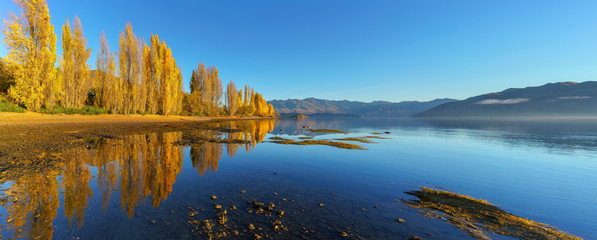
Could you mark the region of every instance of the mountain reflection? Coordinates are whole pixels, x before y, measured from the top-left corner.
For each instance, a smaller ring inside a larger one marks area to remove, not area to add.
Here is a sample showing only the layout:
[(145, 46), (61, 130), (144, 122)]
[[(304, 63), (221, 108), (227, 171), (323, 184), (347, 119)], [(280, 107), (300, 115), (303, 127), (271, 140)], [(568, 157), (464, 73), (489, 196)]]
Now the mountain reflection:
[(1, 237), (37, 239), (51, 239), (54, 232), (54, 221), (57, 216), (61, 201), (69, 227), (81, 228), (84, 223), (86, 211), (89, 207), (90, 199), (96, 196), (101, 197), (101, 206), (105, 213), (112, 198), (119, 197), (120, 208), (129, 217), (134, 216), (136, 208), (150, 198), (152, 207), (159, 207), (172, 191), (176, 179), (182, 168), (184, 147), (180, 145), (182, 139), (191, 135), (205, 140), (190, 143), (190, 156), (192, 165), (200, 175), (217, 171), (219, 161), (223, 155), (225, 145), (228, 156), (233, 157), (239, 148), (249, 151), (265, 139), (267, 133), (273, 130), (274, 120), (264, 121), (241, 121), (222, 123), (216, 123), (217, 127), (222, 127), (230, 131), (207, 130), (129, 135), (118, 139), (97, 139), (90, 141), (91, 149), (83, 148), (74, 148), (59, 154), (57, 158), (38, 165), (43, 166), (58, 166), (23, 170), (21, 174), (15, 174), (15, 179), (7, 179), (10, 186), (3, 193), (0, 204), (6, 211), (6, 216), (0, 215), (0, 219), (4, 219), (5, 226), (0, 225)]

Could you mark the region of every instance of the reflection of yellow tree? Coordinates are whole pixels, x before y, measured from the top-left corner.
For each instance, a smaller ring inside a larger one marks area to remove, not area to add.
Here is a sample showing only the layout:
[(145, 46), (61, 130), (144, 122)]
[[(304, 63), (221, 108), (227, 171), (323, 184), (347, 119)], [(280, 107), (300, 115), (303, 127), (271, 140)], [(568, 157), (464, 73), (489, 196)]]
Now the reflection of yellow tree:
[(68, 151), (63, 155), (66, 161), (65, 164), (62, 181), (64, 194), (64, 202), (65, 214), (69, 221), (69, 225), (72, 225), (73, 213), (77, 221), (79, 229), (83, 224), (86, 210), (88, 206), (88, 198), (93, 197), (93, 193), (89, 185), (91, 178), (91, 173), (89, 168), (86, 164), (90, 156), (87, 150), (81, 149), (74, 149)]
[(119, 175), (120, 179), (119, 179), (121, 198), (121, 208), (126, 212), (129, 217), (133, 217), (135, 207), (138, 206), (141, 201), (142, 191), (143, 188), (141, 184), (143, 183), (142, 175), (142, 151), (146, 146), (145, 135), (133, 135), (129, 136), (126, 136), (124, 140), (124, 153), (120, 159), (118, 159), (120, 168)]
[[(234, 121), (223, 123), (217, 123), (216, 126), (240, 130), (241, 131), (231, 131), (225, 135), (225, 142), (233, 142), (237, 140), (241, 140), (245, 142), (244, 144), (230, 143), (226, 143), (226, 151), (229, 156), (232, 157), (236, 154), (238, 147), (244, 145), (247, 151), (253, 149), (256, 145), (264, 140), (268, 132), (273, 132), (275, 120), (262, 120), (258, 121)], [(223, 154), (223, 144), (207, 141), (198, 144), (192, 145), (190, 151), (193, 167), (197, 170), (200, 175), (204, 175), (207, 171), (214, 172), (218, 170), (218, 163)], [(197, 131), (193, 134), (197, 134), (199, 139), (208, 139), (221, 140), (222, 136), (219, 132), (207, 130), (209, 131)]]
[[(213, 172), (217, 171), (219, 159), (222, 157), (223, 152), (223, 148), (222, 144), (210, 142), (205, 142), (195, 145), (191, 146), (190, 154), (193, 166), (198, 172), (202, 176), (208, 171)], [(219, 133), (212, 131), (203, 131), (197, 134), (199, 134), (208, 139), (213, 139), (219, 137)]]
[(8, 215), (6, 219), (8, 225), (7, 229), (14, 232), (15, 238), (21, 238), (26, 236), (30, 239), (51, 239), (53, 232), (53, 220), (56, 216), (59, 205), (59, 186), (57, 178), (57, 172), (52, 171), (41, 173), (36, 173), (24, 176), (14, 181), (10, 190), (5, 191), (9, 200), (6, 207)]
[(146, 198), (150, 193), (152, 197), (152, 205), (155, 207), (159, 207), (160, 203), (167, 198), (168, 194), (172, 191), (172, 187), (176, 180), (176, 178), (182, 167), (182, 149), (174, 144), (174, 142), (179, 141), (182, 136), (182, 132), (173, 132), (171, 133), (164, 133), (158, 141), (157, 134), (151, 134), (147, 137), (148, 151), (146, 151), (145, 162), (143, 166), (144, 170), (145, 189), (144, 194)]
[[(275, 120), (271, 119), (272, 120), (246, 121), (235, 121), (229, 122), (229, 127), (237, 129), (242, 131), (240, 132), (228, 134), (228, 140), (244, 140), (250, 142), (249, 144), (243, 144), (247, 152), (254, 148), (256, 144), (257, 144), (263, 141), (268, 133), (273, 131), (274, 129)], [(231, 156), (235, 155), (237, 146), (232, 146), (232, 148), (230, 143), (227, 147), (227, 153)]]
[(112, 140), (100, 139), (97, 143), (97, 153), (93, 163), (98, 169), (98, 180), (99, 188), (102, 192), (102, 206), (105, 211), (112, 192), (116, 190), (116, 182), (118, 178), (117, 171), (118, 165), (117, 161), (112, 161), (121, 158), (124, 151), (124, 147), (123, 140)]
[[(128, 216), (133, 216), (135, 207), (144, 199), (151, 195), (152, 205), (158, 207), (161, 201), (165, 200), (170, 192), (182, 165), (182, 148), (174, 144), (181, 139), (182, 133), (173, 133), (138, 135), (127, 136), (122, 139), (103, 139), (97, 140), (97, 153), (91, 163), (98, 168), (98, 181), (102, 197), (102, 206), (105, 210), (113, 191), (120, 190), (121, 206)], [(3, 205), (7, 212), (6, 220), (7, 230), (13, 233), (15, 238), (44, 239), (51, 239), (53, 234), (53, 221), (56, 216), (59, 205), (59, 195), (58, 170), (47, 170), (41, 173), (36, 171), (21, 176), (13, 182), (10, 189), (4, 192), (7, 200)], [(89, 200), (93, 193), (89, 185), (91, 180), (91, 171), (87, 165), (90, 161), (90, 153), (85, 149), (72, 149), (62, 154), (65, 163), (59, 165), (63, 175), (61, 182), (64, 199), (65, 214), (70, 226), (75, 218), (78, 228), (82, 226)]]
[[(239, 146), (239, 144), (229, 143), (226, 145), (227, 154), (231, 157), (233, 157), (236, 153)], [(227, 139), (232, 140), (238, 140), (242, 139), (242, 133), (240, 132), (231, 132), (227, 134)]]
[(182, 165), (182, 149), (173, 143), (181, 139), (182, 132), (160, 134), (154, 133), (143, 135), (133, 135), (127, 136), (122, 139), (98, 141), (98, 152), (94, 162), (98, 167), (98, 180), (102, 194), (102, 204), (105, 209), (109, 201), (111, 192), (116, 190), (116, 182), (120, 184), (121, 207), (131, 218), (134, 214), (134, 210), (140, 203), (144, 199), (151, 195), (153, 206), (158, 207), (161, 201), (165, 200), (170, 192)]

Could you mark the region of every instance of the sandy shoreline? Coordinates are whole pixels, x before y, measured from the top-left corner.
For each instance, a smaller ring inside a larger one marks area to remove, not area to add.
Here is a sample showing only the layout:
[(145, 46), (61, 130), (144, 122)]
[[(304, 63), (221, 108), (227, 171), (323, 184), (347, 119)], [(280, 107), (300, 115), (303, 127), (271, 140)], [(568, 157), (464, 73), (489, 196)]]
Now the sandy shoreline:
[(147, 132), (176, 131), (189, 130), (208, 122), (263, 119), (261, 118), (219, 117), (164, 116), (156, 115), (132, 115), (128, 116), (118, 115), (51, 115), (36, 113), (0, 113), (0, 163), (27, 158), (38, 158), (49, 152), (59, 152), (68, 148), (85, 145), (85, 139), (102, 137), (107, 138), (115, 138), (129, 134)]

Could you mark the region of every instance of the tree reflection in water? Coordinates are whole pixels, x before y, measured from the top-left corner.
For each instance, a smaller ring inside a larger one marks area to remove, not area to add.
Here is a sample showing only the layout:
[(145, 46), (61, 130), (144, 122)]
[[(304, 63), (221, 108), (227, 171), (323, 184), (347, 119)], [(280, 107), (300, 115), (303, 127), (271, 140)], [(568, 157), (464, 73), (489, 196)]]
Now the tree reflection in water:
[(69, 221), (69, 225), (72, 225), (73, 218), (75, 218), (79, 229), (83, 224), (85, 215), (85, 211), (89, 205), (88, 198), (93, 197), (93, 193), (89, 185), (91, 178), (90, 168), (85, 163), (89, 163), (90, 156), (86, 150), (80, 149), (73, 149), (64, 154), (65, 159), (67, 160), (64, 167), (62, 181), (61, 180), (64, 195), (63, 198), (65, 211), (65, 215)]
[(127, 136), (122, 139), (103, 139), (97, 142), (97, 152), (94, 163), (98, 169), (98, 180), (102, 197), (102, 206), (106, 209), (112, 192), (119, 191), (121, 208), (131, 218), (134, 214), (134, 209), (145, 199), (151, 195), (152, 206), (159, 207), (161, 201), (165, 200), (170, 192), (182, 165), (182, 147), (174, 144), (182, 138), (182, 132), (172, 132), (170, 133), (155, 133)]
[(59, 172), (53, 171), (49, 171), (44, 173), (35, 173), (24, 176), (14, 181), (10, 189), (4, 192), (8, 199), (5, 206), (7, 210), (6, 222), (8, 231), (12, 232), (15, 238), (20, 238), (29, 236), (30, 239), (51, 239), (54, 230), (52, 222), (57, 215), (57, 211), (59, 206), (59, 186), (57, 178)]
[[(83, 227), (86, 211), (89, 206), (89, 201), (95, 195), (91, 188), (93, 167), (97, 169), (96, 179), (98, 188), (94, 193), (101, 196), (101, 206), (105, 212), (114, 193), (120, 196), (120, 205), (122, 210), (129, 217), (134, 216), (136, 207), (149, 198), (153, 207), (159, 207), (173, 190), (173, 185), (183, 165), (183, 147), (178, 144), (183, 137), (183, 132), (168, 132), (131, 135), (116, 139), (97, 139), (89, 142), (96, 147), (90, 150), (86, 148), (73, 148), (58, 155), (57, 167), (29, 169), (11, 180), (11, 186), (3, 192), (4, 197), (0, 203), (7, 213), (4, 217), (6, 225), (2, 231), (15, 238), (44, 239), (51, 239), (54, 231), (54, 219), (57, 217), (61, 193), (66, 218), (70, 227), (75, 221), (78, 228)], [(222, 158), (225, 145), (227, 154), (232, 158), (240, 146), (248, 152), (265, 139), (267, 133), (273, 131), (274, 120), (263, 121), (234, 121), (214, 124), (232, 130), (225, 133), (215, 130), (200, 130), (184, 134), (198, 134), (204, 139), (233, 140), (242, 140), (245, 144), (229, 143), (225, 144), (207, 141), (191, 143), (190, 155), (192, 166), (203, 176), (207, 171), (214, 172), (218, 170), (218, 162)]]
[[(255, 148), (256, 144), (261, 143), (269, 132), (273, 131), (275, 120), (263, 120), (259, 121), (235, 121), (213, 124), (218, 127), (222, 127), (237, 131), (230, 131), (224, 134), (220, 132), (207, 130), (208, 131), (197, 131), (192, 133), (199, 135), (197, 139), (208, 139), (227, 140), (217, 142), (229, 142), (225, 144), (227, 154), (231, 157), (235, 156), (239, 147), (244, 147), (247, 152)], [(223, 155), (224, 144), (206, 141), (191, 144), (191, 148), (190, 153), (193, 166), (202, 177), (207, 171), (212, 172), (217, 171), (219, 161)], [(244, 144), (230, 143), (236, 140), (241, 140), (245, 142)]]

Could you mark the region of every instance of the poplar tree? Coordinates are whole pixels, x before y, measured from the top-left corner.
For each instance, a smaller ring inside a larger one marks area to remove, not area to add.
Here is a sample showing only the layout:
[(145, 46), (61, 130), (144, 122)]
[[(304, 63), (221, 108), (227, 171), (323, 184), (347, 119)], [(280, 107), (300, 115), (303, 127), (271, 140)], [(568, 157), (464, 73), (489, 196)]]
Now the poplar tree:
[(240, 112), (243, 105), (243, 90), (241, 89), (239, 89), (237, 93), (237, 104), (238, 108), (237, 112)]
[(144, 55), (144, 44), (145, 46), (144, 40), (138, 39), (137, 44), (138, 42), (137, 62), (139, 74), (139, 81), (136, 85), (136, 93), (134, 101), (134, 109), (136, 112), (145, 113), (147, 108), (147, 80), (143, 73)]
[(255, 90), (252, 88), (250, 88), (250, 91), (248, 103), (248, 113), (247, 111), (248, 116), (254, 116), (257, 110), (255, 102)]
[(44, 103), (48, 106), (53, 104), (54, 91), (55, 87), (56, 77), (54, 65), (56, 61), (56, 36), (54, 33), (54, 28), (50, 21), (49, 9), (45, 0), (15, 0), (16, 4), (22, 9), (22, 14), (18, 16), (11, 12), (8, 20), (5, 20), (4, 36), (4, 41), (7, 47), (7, 55), (5, 59), (13, 71), (14, 83), (8, 91), (9, 96), (14, 99), (17, 103), (25, 105), (28, 110), (38, 110)]
[(205, 115), (214, 116), (218, 114), (221, 106), (221, 100), (223, 93), (223, 86), (218, 74), (217, 68), (213, 66), (206, 68), (204, 63), (199, 63), (198, 67), (193, 72), (190, 85), (191, 93), (189, 97), (189, 102), (192, 113), (200, 113)]
[(14, 79), (13, 74), (9, 66), (2, 57), (1, 59), (0, 57), (0, 93), (7, 93), (8, 89), (14, 84)]
[(100, 38), (100, 51), (97, 55), (96, 68), (97, 75), (93, 83), (94, 89), (96, 89), (96, 106), (107, 109), (114, 113), (118, 112), (120, 108), (118, 103), (116, 97), (120, 92), (120, 80), (116, 78), (115, 69), (116, 69), (114, 53), (110, 51), (108, 42), (105, 37), (105, 33), (102, 31)]
[(227, 86), (226, 95), (226, 103), (229, 115), (233, 116), (235, 115), (237, 110), (238, 110), (238, 95), (235, 84), (231, 79)]
[(244, 98), (243, 106), (249, 106), (250, 104), (249, 100), (250, 96), (249, 97), (250, 91), (251, 91), (249, 86), (247, 85), (245, 85)]
[(208, 79), (210, 90), (209, 88), (208, 102), (207, 100), (208, 106), (208, 114), (211, 116), (216, 116), (220, 109), (222, 94), (223, 96), (223, 86), (221, 81), (218, 75), (219, 72), (215, 66), (210, 66), (208, 70)]
[(268, 109), (267, 103), (263, 98), (261, 94), (257, 93), (255, 93), (254, 96), (254, 100), (253, 100), (255, 107), (255, 111), (254, 115), (260, 116), (264, 117), (268, 115), (269, 107)]
[(203, 63), (199, 63), (198, 67), (196, 70), (196, 81), (197, 81), (195, 90), (197, 93), (194, 97), (198, 98), (197, 102), (198, 104), (196, 107), (198, 112), (207, 115), (208, 111), (208, 102), (210, 98), (210, 92), (211, 88), (210, 83), (208, 80), (207, 71)]
[(159, 50), (158, 55), (160, 68), (159, 83), (159, 102), (160, 110), (163, 115), (167, 115), (178, 114), (182, 108), (182, 76), (180, 68), (176, 64), (176, 62), (172, 55), (171, 49), (163, 41), (159, 43)]
[(136, 111), (134, 102), (138, 94), (137, 92), (139, 87), (140, 75), (141, 70), (140, 67), (138, 40), (133, 31), (131, 24), (128, 22), (125, 28), (125, 32), (121, 32), (119, 44), (119, 75), (123, 82), (121, 98), (123, 103), (123, 107), (122, 112), (127, 115), (132, 111)]
[(147, 112), (151, 114), (155, 114), (158, 112), (159, 100), (160, 93), (159, 92), (159, 79), (161, 72), (161, 62), (159, 58), (159, 37), (156, 35), (151, 35), (150, 46), (144, 45), (143, 50), (143, 73), (146, 84), (146, 98)]
[(268, 104), (268, 115), (269, 117), (273, 117), (277, 115), (276, 114), (274, 108), (272, 104)]
[(62, 84), (62, 94), (61, 98), (62, 102), (61, 105), (68, 107), (73, 107), (74, 97), (75, 96), (74, 87), (75, 83), (73, 73), (74, 75), (74, 60), (73, 56), (74, 50), (74, 43), (72, 34), (72, 30), (68, 18), (62, 28), (62, 47), (63, 51), (61, 59), (59, 64), (60, 68)]
[(173, 103), (174, 105), (172, 114), (176, 114), (177, 115), (181, 113), (182, 111), (182, 104), (184, 96), (184, 94), (182, 88), (182, 81), (183, 77), (182, 74), (182, 70), (179, 66), (177, 69), (177, 74), (175, 79), (173, 79), (175, 86), (174, 90), (172, 93), (174, 99)]
[(171, 51), (163, 41), (160, 45), (161, 60), (162, 70), (160, 78), (160, 101), (161, 105), (160, 107), (162, 115), (170, 115), (170, 101), (169, 94), (172, 88), (170, 79), (171, 79), (174, 72), (175, 67), (172, 63), (172, 55)]
[[(63, 55), (64, 60), (72, 58), (72, 80), (68, 81), (65, 78), (65, 83), (69, 82), (62, 87), (69, 89), (69, 93), (71, 94), (68, 99), (71, 100), (66, 102), (66, 107), (73, 108), (82, 108), (84, 105), (87, 98), (90, 86), (89, 76), (90, 77), (89, 67), (87, 63), (92, 51), (91, 48), (86, 48), (87, 42), (82, 29), (82, 25), (79, 18), (75, 15), (74, 22), (73, 33), (72, 38), (71, 52), (68, 53), (73, 55), (71, 56), (64, 54)], [(66, 26), (68, 26), (68, 19)]]
[(252, 116), (255, 111), (254, 106), (250, 105), (253, 101), (249, 98), (251, 98), (251, 92), (255, 92), (252, 88), (247, 85), (245, 85), (243, 94), (242, 88), (239, 92), (238, 97), (239, 105), (238, 114), (244, 116)]

